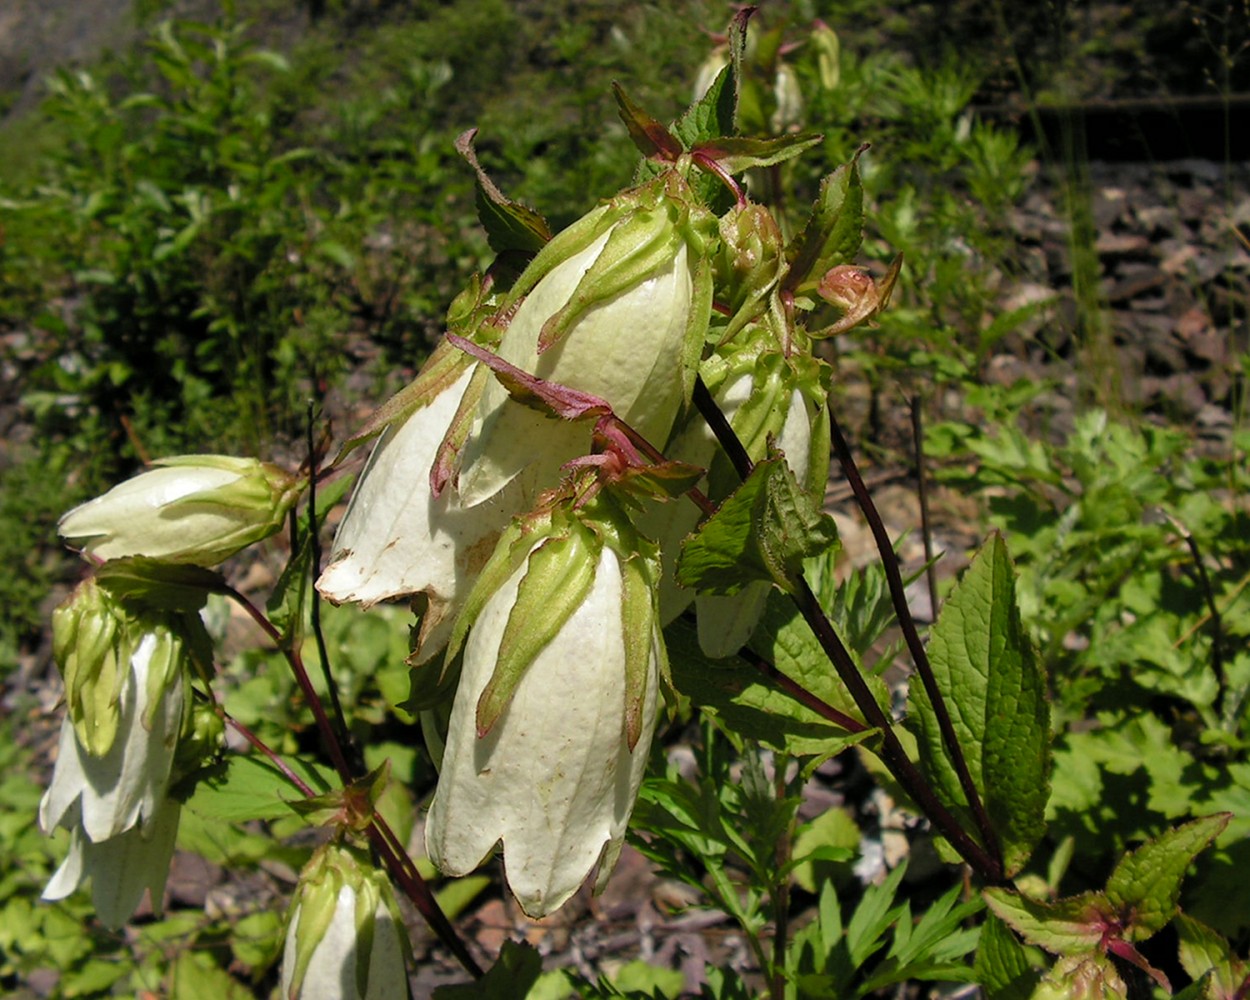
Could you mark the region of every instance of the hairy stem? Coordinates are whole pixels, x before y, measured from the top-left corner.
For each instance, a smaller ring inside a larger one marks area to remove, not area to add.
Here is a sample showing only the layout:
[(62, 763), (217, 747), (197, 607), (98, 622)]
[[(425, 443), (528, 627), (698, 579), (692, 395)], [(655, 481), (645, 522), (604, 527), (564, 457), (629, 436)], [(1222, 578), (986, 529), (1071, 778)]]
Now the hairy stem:
[(831, 437), (834, 451), (857, 502), (867, 521), (879, 551), (891, 598), (903, 636), (916, 669), (933, 708), (943, 742), (984, 844), (996, 860), (996, 868), (1001, 869), (1001, 853), (996, 835), (971, 775), (951, 719), (908, 605), (898, 559), (883, 521), (859, 472), (850, 448), (831, 407), (829, 409)]
[[(388, 872), (408, 896), (431, 928), (467, 971), (477, 979), (485, 974), (470, 953), (405, 850), (383, 819), (375, 811), (366, 832)], [(283, 653), (312, 712), (329, 756), (343, 786), (348, 787), (356, 779), (333, 727), (309, 678), (298, 649), (284, 642), (280, 632), (256, 606), (236, 590), (226, 585), (224, 592), (240, 604)]]
[[(984, 880), (991, 883), (1001, 881), (1003, 868), (996, 851), (992, 854), (967, 833), (949, 809), (938, 798), (907, 754), (894, 731), (892, 722), (880, 707), (850, 654), (832, 626), (804, 577), (799, 573), (792, 581), (792, 598), (869, 725), (880, 730), (882, 742), (880, 756), (891, 772), (939, 831)], [(753, 464), (733, 429), (700, 379), (696, 383), (693, 399), (742, 479), (750, 474)], [(893, 597), (895, 579), (898, 584), (898, 597), (902, 596), (901, 578), (896, 560), (893, 564), (893, 581), (890, 577), (891, 563), (887, 559), (886, 569)], [(845, 441), (831, 414), (835, 444), (846, 450)], [(909, 613), (906, 617), (923, 657), (924, 652)], [(980, 802), (974, 791), (969, 800)], [(886, 536), (886, 549), (894, 556)], [(861, 488), (863, 484), (856, 471), (855, 476)], [(885, 534), (878, 515), (875, 520)]]

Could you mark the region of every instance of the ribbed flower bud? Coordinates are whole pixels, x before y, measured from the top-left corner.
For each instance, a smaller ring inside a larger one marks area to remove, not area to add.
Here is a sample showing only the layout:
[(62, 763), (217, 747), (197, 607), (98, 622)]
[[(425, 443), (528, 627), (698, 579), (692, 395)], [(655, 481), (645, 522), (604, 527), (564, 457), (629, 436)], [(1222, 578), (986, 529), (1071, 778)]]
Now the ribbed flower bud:
[(167, 562), (211, 566), (279, 530), (301, 491), (301, 483), (276, 467), (256, 460), (214, 455), (188, 455), (157, 460), (154, 468), (112, 488), (108, 492), (68, 512), (59, 522), (60, 535), (71, 545), (80, 546), (97, 561), (136, 556)]
[(597, 864), (601, 887), (615, 863), (643, 774), (654, 727), (657, 689), (665, 654), (656, 611), (657, 557), (653, 546), (637, 537), (627, 519), (600, 499), (593, 512), (559, 513), (539, 527), (507, 533), (465, 610), (473, 618), (464, 652), (463, 670), (452, 710), (439, 782), (426, 825), (429, 856), (447, 874), (462, 875), (478, 867), (501, 841), (508, 885), (528, 915), (540, 916), (554, 911), (576, 892)]
[(384, 873), (362, 863), (347, 849), (331, 843), (317, 851), (303, 871), (291, 907), (283, 960), (280, 996), (283, 1000), (392, 1000), (409, 996), (405, 959), (409, 946), (391, 884)]

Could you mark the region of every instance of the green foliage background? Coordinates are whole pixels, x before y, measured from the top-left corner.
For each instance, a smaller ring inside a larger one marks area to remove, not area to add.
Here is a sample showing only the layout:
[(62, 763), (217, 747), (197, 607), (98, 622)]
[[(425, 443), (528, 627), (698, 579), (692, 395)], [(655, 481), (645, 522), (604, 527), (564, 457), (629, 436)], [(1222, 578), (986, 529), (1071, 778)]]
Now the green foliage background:
[[(84, 69), (58, 69), (40, 106), (3, 124), (0, 166), (0, 325), (12, 380), (0, 402), (19, 414), (0, 476), (0, 672), (39, 648), (52, 596), (79, 572), (59, 551), (54, 524), (60, 513), (160, 454), (224, 449), (299, 462), (307, 399), (344, 418), (406, 382), (442, 330), (442, 313), (468, 273), (490, 260), (474, 211), (472, 175), (452, 148), (457, 134), (476, 126), (480, 161), (510, 196), (539, 207), (558, 228), (630, 180), (638, 157), (611, 103), (611, 80), (663, 119), (678, 114), (729, 10), (710, 0), (583, 2), (312, 0), (299, 10), (260, 0), (223, 5), (202, 21), (168, 20), (165, 4), (137, 4), (142, 40)], [(1050, 675), (1057, 759), (1037, 882), (1063, 894), (1101, 885), (1119, 851), (1187, 817), (1229, 809), (1236, 817), (1192, 880), (1186, 909), (1244, 944), (1249, 931), (1250, 733), (1247, 729), (1250, 545), (1245, 509), (1247, 431), (1240, 425), (1229, 456), (1195, 459), (1186, 432), (1093, 411), (1053, 441), (1024, 433), (1021, 417), (1045, 386), (982, 387), (979, 376), (990, 351), (1025, 315), (994, 315), (994, 275), (1014, 269), (1006, 213), (1026, 189), (1031, 152), (1011, 132), (968, 115), (969, 102), (1018, 86), (1039, 102), (1061, 93), (1115, 94), (1127, 76), (1074, 78), (1083, 52), (1099, 54), (1098, 67), (1149, 67), (1168, 38), (1203, 54), (1208, 76), (1159, 86), (1237, 87), (1246, 26), (1235, 5), (1205, 4), (1142, 10), (1132, 32), (1101, 4), (1083, 21), (1037, 3), (910, 4), (905, 15), (870, 2), (779, 1), (766, 6), (747, 110), (756, 131), (770, 128), (769, 29), (825, 17), (842, 39), (838, 81), (831, 89), (811, 53), (794, 56), (807, 126), (827, 134), (821, 152), (754, 181), (801, 213), (821, 176), (872, 140), (863, 160), (869, 260), (906, 254), (904, 277), (882, 324), (844, 347), (843, 372), (874, 387), (954, 385), (981, 420), (959, 414), (930, 428), (927, 446), (947, 484), (983, 498), (988, 521), (1003, 531), (1019, 569), (1021, 614)], [(67, 969), (61, 988), (98, 996), (124, 975), (155, 990), (168, 974), (245, 996), (224, 969), (233, 962), (262, 981), (275, 955), (279, 925), (257, 914), (188, 926), (185, 914), (148, 927), (139, 947), (81, 936), (84, 902), (44, 908), (33, 902), (58, 852), (34, 828), (35, 786), (6, 785), (11, 811), (0, 826), (2, 926), (34, 928), (26, 937), (0, 930), (0, 983), (7, 986), (38, 967)], [(972, 944), (953, 930), (969, 913), (947, 895), (916, 926), (950, 947), (916, 956), (886, 925), (911, 911), (893, 903), (894, 882), (853, 908), (826, 883), (816, 900), (829, 919), (793, 940), (798, 967), (865, 992), (934, 961), (949, 973)], [(709, 737), (701, 785), (669, 774), (645, 789), (638, 821), (670, 822), (677, 802), (700, 802), (682, 835), (702, 847), (745, 825), (748, 841), (716, 849), (766, 869), (773, 859), (754, 849), (780, 821), (751, 789), (719, 781), (737, 752)], [(349, 697), (366, 727), (387, 727), (405, 677), (371, 662), (395, 664), (395, 627), (331, 622)], [(297, 750), (286, 679), (252, 651), (230, 664), (234, 715), (273, 727), (280, 749)], [(883, 628), (881, 582), (868, 571), (823, 591), (867, 649)], [(855, 823), (842, 813), (835, 833), (813, 822), (799, 833), (825, 852), (797, 876), (814, 889), (813, 869), (846, 879)], [(189, 820), (189, 845), (225, 861), (256, 861), (265, 845), (242, 838), (225, 847)], [(411, 748), (385, 744), (406, 784), (430, 781)], [(731, 710), (755, 720), (777, 695), (744, 686)], [(5, 740), (3, 772), (34, 767), (28, 746)], [(995, 61), (992, 39), (1010, 39), (1016, 62)], [(889, 937), (893, 964), (864, 965)], [(715, 883), (726, 907), (738, 888), (727, 875)], [(763, 924), (756, 898), (737, 917)], [(414, 803), (393, 803), (397, 824)], [(134, 970), (107, 957), (126, 950)]]

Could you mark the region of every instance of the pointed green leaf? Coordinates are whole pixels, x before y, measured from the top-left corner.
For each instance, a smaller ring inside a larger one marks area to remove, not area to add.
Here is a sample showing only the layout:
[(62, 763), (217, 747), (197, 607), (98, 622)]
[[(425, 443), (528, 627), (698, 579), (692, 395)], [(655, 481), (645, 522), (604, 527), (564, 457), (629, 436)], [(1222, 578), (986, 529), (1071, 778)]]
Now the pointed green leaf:
[(733, 68), (731, 64), (720, 71), (706, 93), (686, 110), (678, 121), (673, 124), (671, 131), (688, 149), (698, 144), (733, 134), (736, 99)]
[[(674, 688), (699, 708), (721, 719), (728, 728), (741, 737), (796, 756), (826, 757), (871, 736), (875, 730), (854, 734), (829, 722), (782, 690), (756, 670), (736, 658), (710, 660), (701, 653), (694, 626), (680, 618), (664, 630)], [(834, 699), (816, 687), (812, 691), (831, 703)], [(825, 675), (834, 677), (825, 660)]]
[(785, 284), (792, 292), (814, 289), (824, 274), (835, 265), (851, 263), (862, 241), (863, 215), (863, 192), (858, 166), (858, 152), (851, 162), (838, 168), (824, 179), (810, 217), (804, 229), (786, 250), (791, 262), (791, 270)]
[(991, 913), (981, 928), (974, 968), (976, 980), (982, 987), (988, 1000), (1029, 1000), (1041, 974), (1029, 962), (1028, 954), (1016, 936), (1003, 921)]
[(728, 595), (736, 593), (753, 580), (764, 580), (791, 593), (805, 558), (818, 554), (837, 542), (835, 522), (820, 510), (817, 499), (800, 488), (791, 470), (778, 452), (770, 449), (770, 458), (756, 464), (750, 475), (706, 522), (684, 543), (677, 567), (677, 582), (705, 593)]
[(1053, 953), (1067, 955), (1092, 950), (1098, 947), (1114, 921), (1111, 915), (1111, 906), (1105, 894), (1089, 892), (1051, 902), (1039, 901), (1007, 888), (990, 888), (982, 891), (989, 909), (1011, 927), (1028, 942)]
[(700, 142), (692, 151), (699, 156), (716, 161), (731, 174), (738, 174), (750, 169), (775, 165), (794, 158), (823, 141), (823, 135), (810, 133), (797, 133), (771, 138), (727, 137)]
[(614, 82), (612, 87), (618, 106), (618, 113), (637, 148), (647, 157), (673, 163), (684, 151), (682, 144), (663, 124), (649, 114), (630, 98), (619, 84)]
[(473, 146), (476, 129), (469, 129), (456, 139), (456, 149), (474, 170), (477, 178), (476, 205), (480, 221), (487, 234), (488, 243), (495, 252), (500, 254), (515, 250), (536, 254), (552, 237), (545, 219), (536, 211), (507, 198), (490, 179), (478, 162)]
[(1107, 882), (1106, 894), (1111, 903), (1126, 920), (1123, 936), (1128, 940), (1143, 940), (1152, 936), (1164, 927), (1176, 913), (1181, 883), (1186, 871), (1198, 854), (1208, 846), (1228, 824), (1232, 817), (1228, 812), (1192, 821), (1168, 831), (1125, 856), (1118, 864)]
[[(927, 648), (937, 688), (943, 699), (970, 774), (1000, 842), (1007, 875), (1020, 871), (1044, 831), (1044, 812), (1049, 793), (1050, 753), (1049, 711), (1044, 673), (1021, 624), (1015, 598), (1014, 570), (1001, 537), (995, 534), (978, 554), (943, 607)], [(957, 804), (966, 818), (968, 804), (940, 733), (936, 712), (923, 685), (913, 679), (908, 724), (918, 737), (922, 768), (946, 802)], [(975, 829), (969, 817), (965, 828)]]
[(1196, 980), (1210, 974), (1211, 989), (1208, 995), (1219, 1000), (1232, 1000), (1241, 984), (1247, 980), (1247, 964), (1234, 954), (1227, 940), (1206, 925), (1181, 913), (1175, 921), (1180, 940), (1180, 962), (1187, 973)]
[(531, 987), (536, 983), (542, 971), (542, 959), (537, 950), (527, 943), (505, 941), (498, 959), (486, 975), (474, 982), (462, 985), (440, 986), (433, 991), (433, 1000), (511, 1000), (528, 995)]
[[(259, 819), (273, 819), (291, 815), (293, 803), (301, 797), (301, 792), (271, 761), (255, 756), (229, 755), (223, 765), (214, 769), (197, 783), (194, 793), (186, 803), (188, 809), (215, 822), (241, 822)], [(333, 770), (300, 758), (287, 759), (288, 764), (301, 779), (318, 791), (329, 790), (334, 779)]]

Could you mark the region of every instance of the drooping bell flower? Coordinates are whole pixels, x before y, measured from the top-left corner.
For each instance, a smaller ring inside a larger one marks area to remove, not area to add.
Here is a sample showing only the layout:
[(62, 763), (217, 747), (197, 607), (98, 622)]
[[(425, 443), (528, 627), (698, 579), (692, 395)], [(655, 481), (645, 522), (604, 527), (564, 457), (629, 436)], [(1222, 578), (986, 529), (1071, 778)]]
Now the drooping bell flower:
[(46, 833), (61, 825), (71, 831), (70, 854), (48, 884), (43, 898), (62, 899), (90, 878), (97, 912), (104, 923), (115, 928), (127, 920), (148, 888), (154, 909), (158, 909), (177, 830), (179, 807), (168, 795), (180, 739), (190, 713), (189, 657), (195, 647), (202, 656), (209, 641), (195, 613), (127, 608), (91, 579), (53, 616), (54, 654), (65, 679), (68, 708), (51, 783), (41, 802), (38, 821)]
[(466, 426), (471, 414), (464, 401), (476, 401), (489, 372), (449, 346), (436, 352), (406, 394), (411, 398), (384, 430), (354, 491), (335, 538), (330, 562), (317, 581), (317, 590), (332, 603), (359, 602), (364, 608), (386, 599), (421, 594), (427, 599), (415, 657), (422, 662), (441, 649), (477, 573), (489, 556), (495, 539), (527, 498), (502, 496), (468, 511), (453, 488), (436, 492), (432, 479), (444, 443), (457, 426)]
[[(509, 364), (539, 378), (599, 397), (621, 418), (660, 448), (666, 442), (678, 411), (690, 391), (708, 317), (711, 291), (710, 268), (705, 265), (706, 246), (715, 232), (714, 219), (698, 205), (677, 173), (668, 173), (601, 206), (550, 241), (521, 276), (511, 295), (519, 303), (498, 346), (498, 355)], [(469, 508), (491, 497), (524, 470), (542, 488), (554, 487), (562, 464), (589, 451), (590, 426), (555, 421), (512, 400), (501, 385), (493, 381), (486, 386), (465, 451), (459, 482), (461, 501)]]
[(156, 460), (152, 469), (114, 487), (106, 493), (71, 510), (59, 521), (59, 533), (69, 544), (82, 547), (87, 554), (100, 561), (140, 556), (168, 563), (212, 566), (280, 529), (302, 490), (302, 483), (273, 465), (250, 459), (218, 455), (187, 455)]
[(468, 627), (462, 672), (451, 715), (438, 786), (425, 827), (429, 857), (446, 873), (459, 876), (477, 868), (501, 842), (507, 883), (527, 914), (537, 917), (553, 912), (576, 892), (597, 865), (600, 888), (616, 862), (645, 767), (654, 726), (658, 680), (665, 661), (655, 596), (659, 561), (653, 545), (638, 536), (621, 510), (603, 497), (579, 511), (560, 509), (518, 523), (506, 532), (467, 605), (450, 649)]

